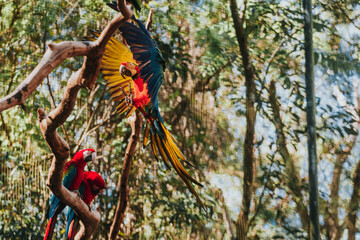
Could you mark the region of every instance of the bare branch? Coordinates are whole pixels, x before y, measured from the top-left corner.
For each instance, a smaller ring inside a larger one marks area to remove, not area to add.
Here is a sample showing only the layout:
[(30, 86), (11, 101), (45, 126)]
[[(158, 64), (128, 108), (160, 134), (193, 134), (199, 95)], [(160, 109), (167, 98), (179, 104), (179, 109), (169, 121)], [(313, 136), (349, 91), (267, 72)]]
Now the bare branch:
[(130, 19), (133, 15), (133, 11), (131, 9), (131, 5), (127, 5), (125, 0), (117, 0), (117, 3), (118, 9), (126, 19)]
[(115, 217), (112, 225), (110, 229), (109, 239), (114, 240), (116, 239), (122, 222), (125, 216), (125, 212), (127, 207), (127, 205), (129, 198), (129, 189), (128, 182), (132, 160), (140, 134), (143, 117), (139, 111), (137, 111), (128, 119), (132, 129), (132, 133), (126, 150), (120, 180), (120, 196), (116, 210)]
[[(119, 13), (106, 27), (97, 40), (93, 42), (89, 41), (68, 41), (57, 43), (50, 43), (46, 52), (40, 62), (21, 84), (11, 93), (0, 100), (0, 112), (15, 106), (18, 105), (23, 105), (25, 101), (43, 81), (46, 76), (55, 68), (62, 63), (65, 59), (76, 56), (90, 56), (92, 61), (88, 63), (86, 70), (83, 77), (89, 80), (85, 86), (89, 88), (92, 86), (98, 75), (103, 53), (107, 42), (115, 31), (126, 19)], [(79, 81), (83, 86), (84, 79)]]

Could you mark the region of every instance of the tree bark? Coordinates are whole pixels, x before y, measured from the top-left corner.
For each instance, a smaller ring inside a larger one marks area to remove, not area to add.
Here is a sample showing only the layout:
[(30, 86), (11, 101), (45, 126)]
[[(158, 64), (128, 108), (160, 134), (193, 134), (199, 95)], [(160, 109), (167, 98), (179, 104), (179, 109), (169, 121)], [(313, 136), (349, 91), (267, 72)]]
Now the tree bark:
[(243, 169), (244, 173), (243, 196), (241, 208), (236, 225), (237, 239), (245, 239), (249, 228), (248, 223), (250, 208), (253, 192), (253, 184), (255, 172), (254, 146), (256, 113), (255, 108), (255, 97), (256, 93), (255, 80), (255, 73), (254, 68), (251, 62), (249, 51), (246, 31), (244, 28), (244, 23), (246, 8), (246, 0), (244, 0), (243, 7), (242, 16), (239, 15), (238, 8), (236, 0), (230, 0), (230, 5), (236, 36), (238, 42), (244, 68), (245, 75), (246, 95), (246, 119), (247, 125), (245, 137), (244, 156), (244, 162)]
[(120, 195), (116, 210), (115, 217), (113, 221), (112, 225), (110, 229), (109, 238), (111, 240), (115, 240), (117, 237), (122, 222), (123, 222), (127, 205), (129, 198), (129, 189), (128, 182), (132, 160), (140, 134), (142, 123), (142, 117), (141, 112), (137, 111), (128, 119), (132, 129), (132, 133), (126, 150), (124, 159), (123, 164), (123, 168), (121, 173), (120, 184)]

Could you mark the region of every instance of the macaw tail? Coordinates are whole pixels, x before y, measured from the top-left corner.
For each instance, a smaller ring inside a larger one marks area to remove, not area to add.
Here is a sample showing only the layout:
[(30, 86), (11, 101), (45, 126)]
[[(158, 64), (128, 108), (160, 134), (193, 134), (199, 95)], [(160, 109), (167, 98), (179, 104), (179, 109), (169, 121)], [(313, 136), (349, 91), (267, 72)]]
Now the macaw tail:
[[(72, 208), (68, 207), (67, 216), (66, 215), (67, 222), (65, 236), (67, 236), (68, 239), (69, 234), (68, 234), (70, 230), (71, 233), (72, 226), (73, 222), (72, 224), (73, 219), (77, 218), (77, 216), (75, 214), (74, 210)], [(76, 229), (75, 230), (76, 232)]]
[(166, 128), (160, 120), (150, 118), (146, 118), (148, 122), (144, 134), (144, 146), (145, 146), (150, 136), (151, 147), (157, 160), (159, 155), (161, 156), (167, 168), (171, 170), (170, 163), (172, 166), (187, 186), (190, 191), (196, 198), (200, 204), (203, 209), (206, 209), (195, 190), (191, 184), (192, 182), (199, 186), (203, 187), (203, 185), (194, 179), (186, 170), (179, 160), (179, 159), (194, 167), (191, 163), (187, 161), (182, 153), (176, 145), (177, 141), (172, 135)]
[[(127, 94), (129, 96), (134, 90), (133, 81), (131, 77), (127, 77), (123, 78), (119, 72), (119, 68), (122, 63), (129, 62), (136, 63), (132, 56), (133, 56), (129, 48), (113, 37), (111, 37), (106, 46), (103, 58), (101, 65), (103, 76), (107, 83), (109, 87), (109, 91), (113, 100), (118, 102), (117, 110), (120, 115), (127, 112), (125, 118), (129, 117), (136, 109), (134, 106), (128, 106), (125, 99)], [(97, 37), (102, 33), (93, 31), (91, 32), (96, 38), (86, 38), (91, 41), (95, 41)]]
[(67, 235), (67, 240), (73, 240), (77, 232), (79, 224), (79, 220), (77, 216), (75, 216), (72, 220), (70, 224), (69, 228), (67, 228), (66, 237)]
[(64, 209), (65, 205), (61, 203), (60, 203), (57, 208), (56, 210), (49, 219), (46, 231), (44, 236), (44, 240), (51, 240), (54, 231), (55, 225), (57, 221), (57, 217), (60, 212)]

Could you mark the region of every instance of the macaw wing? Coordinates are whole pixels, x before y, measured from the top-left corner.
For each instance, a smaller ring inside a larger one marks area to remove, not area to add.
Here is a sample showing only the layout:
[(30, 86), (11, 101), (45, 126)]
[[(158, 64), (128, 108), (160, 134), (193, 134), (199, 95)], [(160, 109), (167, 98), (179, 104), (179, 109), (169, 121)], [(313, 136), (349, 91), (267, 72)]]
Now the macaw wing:
[(164, 80), (164, 76), (165, 62), (156, 43), (152, 38), (149, 32), (145, 27), (142, 22), (137, 19), (133, 16), (133, 20), (136, 21), (138, 26), (130, 22), (126, 22), (121, 26), (119, 28), (128, 45), (129, 45), (134, 58), (139, 66), (140, 77), (142, 78), (147, 85), (148, 93), (153, 105), (157, 97), (160, 87)]
[[(125, 101), (125, 96), (123, 90), (127, 95), (131, 95), (129, 90), (134, 91), (133, 81), (132, 81), (131, 77), (127, 77), (124, 79), (121, 75), (119, 71), (119, 67), (121, 66), (121, 63), (130, 62), (135, 63), (137, 62), (133, 59), (133, 55), (129, 48), (116, 39), (111, 37), (106, 46), (103, 58), (101, 65), (103, 76), (107, 83), (109, 87), (109, 91), (112, 97), (112, 101), (119, 101), (117, 109), (120, 115), (128, 110), (128, 113), (126, 117), (131, 115), (134, 110), (135, 112), (136, 107), (129, 108)], [(95, 37), (99, 37), (101, 33), (97, 32), (91, 32)], [(93, 41), (97, 40), (94, 38), (88, 38), (89, 40)]]
[(75, 164), (73, 164), (68, 167), (68, 169), (64, 172), (63, 183), (63, 184), (67, 189), (72, 190), (71, 188), (73, 181), (74, 180), (77, 173), (77, 169)]
[[(71, 186), (75, 177), (77, 173), (77, 170), (75, 164), (71, 164), (64, 173), (62, 185), (63, 184), (66, 188), (71, 190)], [(60, 205), (61, 205), (61, 201), (54, 195), (52, 195), (50, 202), (49, 210), (48, 214), (48, 218), (52, 218), (57, 210), (58, 210)]]

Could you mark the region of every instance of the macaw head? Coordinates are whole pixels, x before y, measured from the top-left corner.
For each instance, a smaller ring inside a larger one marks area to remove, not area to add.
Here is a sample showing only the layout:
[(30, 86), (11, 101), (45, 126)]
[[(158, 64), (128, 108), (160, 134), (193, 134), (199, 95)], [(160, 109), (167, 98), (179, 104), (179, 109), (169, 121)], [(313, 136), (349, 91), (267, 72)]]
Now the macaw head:
[(84, 172), (84, 181), (87, 181), (87, 183), (90, 187), (92, 195), (95, 196), (100, 193), (104, 188), (105, 190), (105, 182), (101, 176), (97, 173), (92, 171), (86, 171), (88, 172)]
[(127, 63), (122, 63), (120, 66), (119, 71), (122, 77), (125, 78), (125, 76), (132, 77), (136, 74), (138, 73), (138, 65), (134, 63), (130, 62), (125, 62)]
[(92, 161), (94, 163), (96, 157), (96, 153), (94, 149), (83, 149), (85, 150), (78, 151), (73, 158), (73, 160), (81, 162), (85, 162), (86, 163)]

